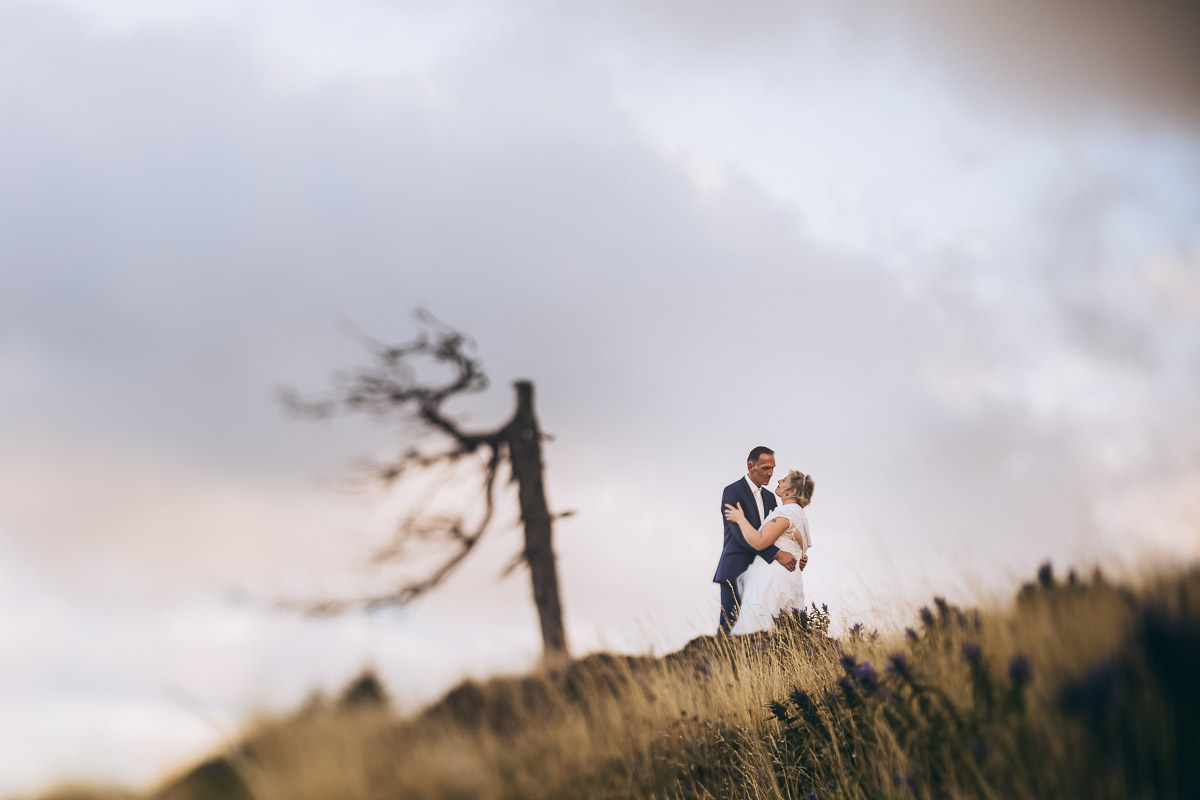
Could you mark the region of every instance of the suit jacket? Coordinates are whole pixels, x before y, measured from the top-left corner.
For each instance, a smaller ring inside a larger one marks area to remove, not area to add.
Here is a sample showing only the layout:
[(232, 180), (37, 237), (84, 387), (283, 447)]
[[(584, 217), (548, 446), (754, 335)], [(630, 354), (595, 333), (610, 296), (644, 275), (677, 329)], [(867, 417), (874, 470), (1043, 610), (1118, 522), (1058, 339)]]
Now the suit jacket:
[[(761, 551), (756, 550), (747, 543), (738, 525), (731, 520), (724, 520), (724, 539), (721, 555), (713, 581), (718, 582), (733, 581), (747, 569), (756, 555), (769, 562), (773, 561), (778, 551), (777, 546), (771, 545)], [(756, 529), (761, 527), (762, 521), (759, 517), (756, 502), (744, 477), (724, 488), (721, 510), (724, 519), (724, 506), (740, 504), (748, 520)], [(763, 487), (763, 500), (764, 514), (769, 514), (778, 505), (775, 496)]]

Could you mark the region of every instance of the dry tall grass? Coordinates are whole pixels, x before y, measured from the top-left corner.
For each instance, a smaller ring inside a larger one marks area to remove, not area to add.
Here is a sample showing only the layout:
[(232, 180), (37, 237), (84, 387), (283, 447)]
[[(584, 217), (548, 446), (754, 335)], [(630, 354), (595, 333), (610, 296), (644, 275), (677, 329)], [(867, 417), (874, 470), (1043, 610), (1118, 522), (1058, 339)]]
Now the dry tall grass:
[(382, 706), (317, 708), (251, 726), (229, 752), (166, 784), (152, 800), (379, 800), (383, 798), (745, 798), (1200, 797), (1200, 772), (1187, 759), (1200, 756), (1195, 681), (1200, 678), (1200, 571), (1160, 577), (1135, 590), (1101, 580), (1056, 582), (1047, 570), (1006, 609), (967, 611), (934, 602), (907, 633), (885, 639), (860, 628), (837, 639), (824, 635), (828, 617), (819, 610), (782, 620), (770, 634), (699, 640), (663, 659), (595, 655), (555, 671), (461, 686), (416, 719), (396, 719)]

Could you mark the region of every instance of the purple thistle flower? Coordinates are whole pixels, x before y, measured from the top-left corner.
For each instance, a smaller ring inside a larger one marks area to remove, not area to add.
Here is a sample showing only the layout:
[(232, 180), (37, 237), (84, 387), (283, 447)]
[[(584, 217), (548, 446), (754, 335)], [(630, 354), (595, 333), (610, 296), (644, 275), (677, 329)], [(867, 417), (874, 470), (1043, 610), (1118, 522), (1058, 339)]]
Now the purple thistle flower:
[(923, 606), (920, 611), (920, 619), (925, 626), (932, 626), (934, 622), (934, 618), (932, 613), (928, 606)]
[(806, 625), (803, 629), (806, 634), (810, 634), (810, 636), (813, 632), (813, 628), (809, 625)]
[(854, 670), (854, 677), (864, 688), (873, 689), (877, 684), (878, 675), (876, 671), (869, 662), (864, 662)]
[(1127, 691), (1121, 684), (1121, 667), (1118, 661), (1113, 658), (1093, 664), (1083, 677), (1060, 688), (1054, 701), (1059, 710), (1079, 717), (1089, 726), (1097, 726), (1104, 720), (1115, 702), (1120, 703), (1128, 703)]
[(840, 663), (844, 671), (848, 674), (852, 674), (857, 665), (855, 657), (851, 655), (841, 656)]
[(918, 641), (918, 635), (916, 631), (911, 627), (906, 627), (905, 631), (905, 635), (908, 640), (914, 643)]
[(827, 614), (829, 610), (827, 604), (823, 603), (821, 607), (823, 612)]
[(962, 645), (962, 653), (964, 658), (972, 665), (979, 665), (982, 659), (982, 646), (977, 643), (967, 642)]
[(1023, 687), (1029, 684), (1032, 679), (1032, 668), (1028, 659), (1024, 655), (1018, 654), (1013, 656), (1009, 663), (1008, 671), (1010, 680), (1015, 687)]
[(909, 673), (910, 667), (906, 652), (897, 652), (889, 655), (888, 659), (889, 661), (888, 671), (896, 674), (905, 675)]

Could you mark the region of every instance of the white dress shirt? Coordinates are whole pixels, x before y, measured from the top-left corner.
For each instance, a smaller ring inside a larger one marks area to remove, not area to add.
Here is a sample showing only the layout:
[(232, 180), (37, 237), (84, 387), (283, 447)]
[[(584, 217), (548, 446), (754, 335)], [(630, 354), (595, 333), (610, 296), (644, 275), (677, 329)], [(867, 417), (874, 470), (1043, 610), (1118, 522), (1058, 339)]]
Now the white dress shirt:
[(765, 514), (764, 507), (764, 502), (762, 494), (763, 491), (770, 491), (763, 487), (759, 487), (750, 477), (747, 472), (745, 479), (750, 488), (755, 500), (757, 507), (759, 520), (761, 525), (764, 519)]

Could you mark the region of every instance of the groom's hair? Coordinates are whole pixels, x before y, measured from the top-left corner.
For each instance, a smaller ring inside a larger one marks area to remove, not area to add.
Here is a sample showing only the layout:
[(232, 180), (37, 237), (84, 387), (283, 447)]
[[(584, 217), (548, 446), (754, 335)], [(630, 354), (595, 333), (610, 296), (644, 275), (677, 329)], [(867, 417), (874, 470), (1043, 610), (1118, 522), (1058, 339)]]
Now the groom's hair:
[(751, 450), (747, 458), (747, 463), (756, 463), (761, 455), (774, 455), (774, 451), (767, 447), (763, 446), (759, 446)]

